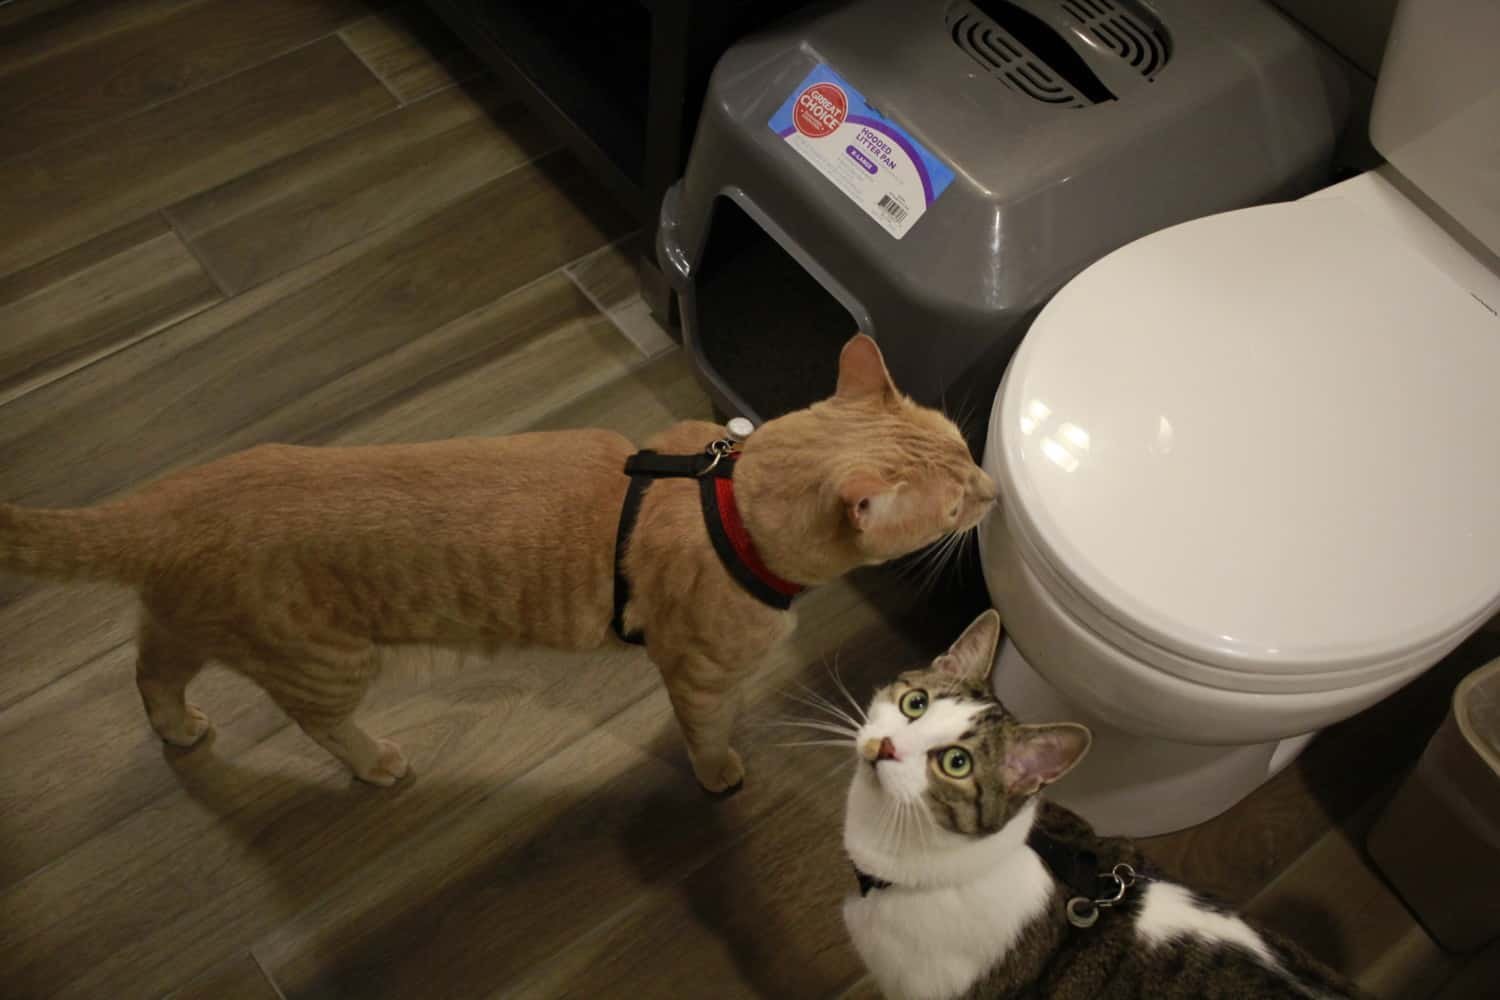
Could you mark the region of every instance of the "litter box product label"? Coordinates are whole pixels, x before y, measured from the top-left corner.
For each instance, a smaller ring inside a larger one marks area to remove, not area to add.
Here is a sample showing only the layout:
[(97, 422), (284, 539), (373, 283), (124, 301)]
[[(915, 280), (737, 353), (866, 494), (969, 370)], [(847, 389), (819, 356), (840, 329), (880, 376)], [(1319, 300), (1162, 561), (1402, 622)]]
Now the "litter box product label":
[(955, 174), (908, 133), (869, 105), (862, 95), (826, 65), (820, 63), (799, 85), (770, 120), (768, 126), (894, 237), (901, 239), (951, 183)]

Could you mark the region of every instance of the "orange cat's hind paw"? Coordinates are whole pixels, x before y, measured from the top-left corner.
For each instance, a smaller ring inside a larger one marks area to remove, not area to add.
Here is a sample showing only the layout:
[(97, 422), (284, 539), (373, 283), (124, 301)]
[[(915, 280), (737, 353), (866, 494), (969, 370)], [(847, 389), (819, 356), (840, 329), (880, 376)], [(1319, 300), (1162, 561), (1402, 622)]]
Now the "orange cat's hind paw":
[(210, 721), (204, 712), (195, 705), (187, 704), (181, 718), (168, 725), (160, 725), (156, 727), (159, 735), (166, 742), (172, 745), (185, 748), (193, 746), (200, 742), (212, 728)]
[(357, 775), (360, 779), (377, 786), (386, 787), (393, 785), (408, 773), (409, 765), (400, 747), (393, 741), (386, 739), (377, 739), (378, 753), (374, 765)]

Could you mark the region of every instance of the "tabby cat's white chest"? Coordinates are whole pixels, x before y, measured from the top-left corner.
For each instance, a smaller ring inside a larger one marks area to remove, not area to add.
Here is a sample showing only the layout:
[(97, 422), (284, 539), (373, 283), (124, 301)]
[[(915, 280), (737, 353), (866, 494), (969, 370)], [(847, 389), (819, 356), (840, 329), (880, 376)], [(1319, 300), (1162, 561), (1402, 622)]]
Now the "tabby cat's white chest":
[(939, 1000), (960, 995), (1014, 946), (1023, 929), (1037, 917), (1052, 895), (1052, 880), (1036, 854), (1024, 848), (999, 866), (961, 886), (927, 889), (892, 887), (849, 898), (844, 905), (844, 921), (855, 947), (886, 996), (906, 1000)]

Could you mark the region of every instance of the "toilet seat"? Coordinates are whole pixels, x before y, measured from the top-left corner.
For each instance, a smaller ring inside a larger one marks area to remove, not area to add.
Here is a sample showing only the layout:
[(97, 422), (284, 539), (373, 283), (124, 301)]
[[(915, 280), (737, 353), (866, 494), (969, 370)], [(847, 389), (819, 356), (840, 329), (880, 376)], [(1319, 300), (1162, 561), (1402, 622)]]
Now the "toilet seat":
[[(1141, 239), (1081, 272), (1043, 310), (1012, 361), (990, 427), (1009, 532), (1032, 572), (1077, 620), (1123, 653), (1188, 682), (1239, 692), (1286, 693), (1339, 690), (1422, 669), (1500, 607), (1500, 392), (1500, 318), (1350, 198), (1320, 197), (1204, 218)], [(1154, 290), (1149, 309), (1121, 312), (1118, 303), (1142, 303), (1142, 286)]]

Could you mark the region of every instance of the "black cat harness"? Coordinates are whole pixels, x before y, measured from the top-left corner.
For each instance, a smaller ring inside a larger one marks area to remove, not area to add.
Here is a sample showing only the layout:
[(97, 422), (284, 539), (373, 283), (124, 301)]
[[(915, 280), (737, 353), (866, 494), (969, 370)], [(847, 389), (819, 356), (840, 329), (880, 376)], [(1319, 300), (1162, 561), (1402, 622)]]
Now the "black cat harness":
[[(1097, 923), (1101, 911), (1122, 904), (1131, 888), (1138, 882), (1153, 880), (1122, 861), (1103, 871), (1100, 860), (1095, 852), (1063, 841), (1051, 836), (1038, 827), (1034, 827), (1026, 843), (1039, 857), (1052, 874), (1072, 894), (1065, 906), (1067, 919), (1074, 927), (1087, 928)], [(861, 896), (866, 896), (872, 891), (890, 888), (892, 883), (869, 874), (855, 866), (854, 870)], [(1111, 883), (1100, 895), (1100, 882)]]
[[(735, 500), (733, 474), (739, 456), (736, 435), (712, 442), (702, 453), (687, 455), (664, 455), (645, 449), (629, 457), (623, 470), (630, 480), (618, 524), (615, 551), (613, 630), (624, 641), (640, 645), (646, 642), (642, 631), (626, 632), (623, 613), (631, 595), (623, 564), (625, 550), (636, 523), (646, 488), (655, 480), (665, 478), (696, 479), (699, 483), (702, 514), (714, 549), (724, 567), (742, 588), (766, 605), (784, 611), (805, 587), (782, 579), (765, 566), (746, 529)], [(731, 424), (732, 433), (740, 429), (735, 420)]]

